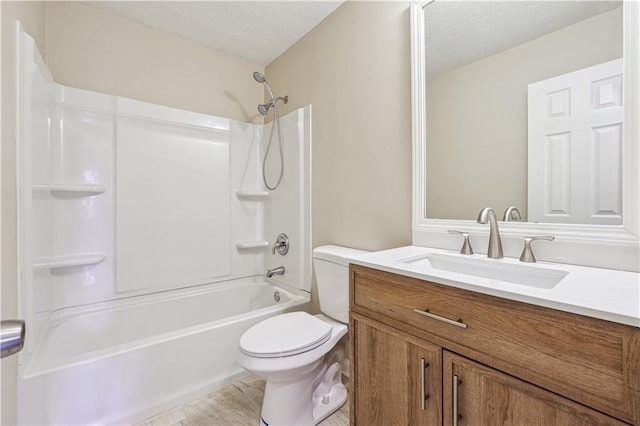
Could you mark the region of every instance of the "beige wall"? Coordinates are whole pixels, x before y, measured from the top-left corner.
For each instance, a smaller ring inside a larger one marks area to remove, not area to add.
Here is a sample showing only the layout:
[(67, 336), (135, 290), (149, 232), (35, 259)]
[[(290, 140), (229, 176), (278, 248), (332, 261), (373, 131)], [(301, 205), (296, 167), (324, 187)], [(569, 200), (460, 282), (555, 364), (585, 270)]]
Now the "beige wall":
[[(2, 238), (1, 251), (1, 318), (5, 319), (17, 317), (17, 274), (16, 241), (17, 237), (16, 216), (16, 174), (15, 170), (16, 144), (16, 103), (15, 66), (16, 20), (20, 20), (25, 30), (33, 36), (41, 52), (45, 52), (45, 7), (43, 2), (11, 2), (3, 1), (0, 6), (1, 14), (1, 117), (1, 140), (2, 144), (1, 155), (1, 215), (2, 219), (1, 234)], [(16, 424), (16, 396), (17, 356), (2, 359), (1, 402), (0, 410), (1, 425)]]
[(287, 112), (307, 104), (312, 104), (313, 112), (312, 133), (312, 216), (313, 247), (329, 243), (371, 250), (376, 250), (411, 244), (411, 132), (409, 11), (408, 2), (347, 2), (267, 67), (266, 74), (273, 89), (279, 95), (289, 95), (289, 103), (282, 108)]
[(473, 219), (482, 207), (492, 206), (500, 216), (509, 205), (516, 205), (525, 215), (527, 204), (527, 84), (622, 57), (622, 6), (611, 11), (471, 64), (433, 78), (427, 86), (427, 216), (431, 218), (462, 219)]
[(264, 71), (262, 66), (222, 53), (216, 52), (194, 43), (167, 34), (103, 10), (74, 2), (47, 2), (46, 12), (47, 26), (47, 47), (46, 62), (57, 83), (74, 87), (127, 97), (168, 106), (245, 121), (262, 122), (262, 117), (257, 113), (256, 106), (263, 100), (263, 87), (252, 79), (252, 71)]

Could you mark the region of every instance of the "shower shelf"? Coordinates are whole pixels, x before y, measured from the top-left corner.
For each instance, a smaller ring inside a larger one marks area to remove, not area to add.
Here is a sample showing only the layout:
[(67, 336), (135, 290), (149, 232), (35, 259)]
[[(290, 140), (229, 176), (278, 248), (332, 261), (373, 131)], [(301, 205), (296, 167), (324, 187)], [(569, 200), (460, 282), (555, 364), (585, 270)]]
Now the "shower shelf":
[(48, 191), (60, 193), (69, 193), (80, 194), (95, 195), (103, 193), (106, 189), (104, 185), (88, 184), (61, 184), (58, 183), (54, 184), (43, 184), (33, 185), (33, 191)]
[(81, 266), (85, 266), (98, 264), (104, 261), (106, 257), (102, 254), (84, 254), (80, 255), (70, 255), (54, 257), (41, 262), (33, 263), (33, 269), (54, 269)]
[(242, 199), (248, 199), (261, 200), (266, 198), (270, 195), (268, 191), (255, 191), (237, 190), (236, 193), (237, 198)]
[(241, 241), (236, 243), (236, 247), (239, 249), (255, 249), (266, 248), (270, 245), (268, 241)]

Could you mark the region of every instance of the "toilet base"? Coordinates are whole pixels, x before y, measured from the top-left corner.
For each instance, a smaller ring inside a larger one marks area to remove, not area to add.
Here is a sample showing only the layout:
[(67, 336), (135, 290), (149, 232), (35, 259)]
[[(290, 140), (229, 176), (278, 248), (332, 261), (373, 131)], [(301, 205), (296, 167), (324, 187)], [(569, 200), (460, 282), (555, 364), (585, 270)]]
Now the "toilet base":
[(341, 380), (341, 370), (339, 363), (335, 362), (328, 367), (325, 363), (320, 363), (314, 373), (308, 376), (312, 379), (293, 382), (272, 382), (267, 380), (260, 421), (260, 426), (283, 426), (287, 425), (304, 426), (315, 426), (342, 407), (347, 400), (348, 392)]
[(341, 383), (336, 385), (331, 389), (329, 401), (325, 404), (321, 396), (317, 401), (314, 397), (313, 412), (315, 424), (319, 423), (340, 409), (346, 402), (348, 398), (348, 389)]

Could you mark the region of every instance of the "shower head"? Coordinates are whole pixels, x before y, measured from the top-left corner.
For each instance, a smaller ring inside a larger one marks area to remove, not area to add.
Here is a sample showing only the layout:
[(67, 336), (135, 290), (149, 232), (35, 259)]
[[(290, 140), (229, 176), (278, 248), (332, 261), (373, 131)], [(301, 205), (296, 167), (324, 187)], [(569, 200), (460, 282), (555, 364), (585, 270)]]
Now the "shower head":
[(258, 112), (263, 116), (266, 116), (271, 105), (269, 104), (259, 104), (257, 108), (258, 108)]
[(266, 83), (266, 80), (263, 74), (257, 71), (253, 73), (253, 78), (259, 83)]
[[(256, 82), (263, 84), (267, 91), (271, 100), (273, 100), (274, 96), (272, 91), (270, 87), (263, 74), (257, 71), (253, 72), (253, 76)], [(265, 109), (263, 114), (259, 105), (258, 109), (262, 115), (266, 115), (266, 111), (268, 110), (268, 107)], [(272, 106), (274, 105), (269, 105)]]
[(266, 116), (268, 111), (271, 107), (275, 107), (277, 102), (281, 101), (285, 104), (289, 103), (288, 102), (288, 96), (286, 96), (282, 97), (272, 98), (270, 102), (265, 104), (259, 104), (257, 108), (259, 113), (264, 116)]
[(288, 96), (280, 97), (275, 97), (270, 87), (263, 74), (257, 71), (253, 72), (253, 78), (259, 83), (263, 84), (269, 94), (270, 100), (268, 103), (263, 104), (259, 104), (257, 108), (259, 113), (263, 116), (267, 115), (268, 111), (271, 107), (275, 107), (277, 114), (277, 109), (276, 105), (277, 101), (281, 100), (286, 104), (288, 101)]

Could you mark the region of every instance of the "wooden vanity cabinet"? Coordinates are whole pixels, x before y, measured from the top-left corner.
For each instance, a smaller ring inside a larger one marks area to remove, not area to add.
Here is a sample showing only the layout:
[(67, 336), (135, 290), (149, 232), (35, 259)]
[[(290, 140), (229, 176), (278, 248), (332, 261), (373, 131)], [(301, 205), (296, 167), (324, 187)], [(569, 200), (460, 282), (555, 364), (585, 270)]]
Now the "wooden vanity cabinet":
[[(351, 425), (543, 425), (640, 424), (640, 328), (633, 327), (477, 293), (351, 264), (350, 275)], [(419, 368), (421, 360), (431, 357), (430, 366), (440, 365), (423, 375)], [(420, 398), (422, 385), (428, 390), (430, 406), (423, 410)], [(454, 423), (454, 410), (462, 417)], [(461, 382), (455, 389), (454, 376)]]
[(358, 383), (358, 391), (351, 396), (351, 413), (358, 413), (356, 423), (353, 414), (351, 424), (374, 425), (437, 425), (442, 423), (441, 400), (442, 348), (361, 316), (355, 314), (350, 318), (351, 342), (354, 348), (352, 360), (351, 383)]

